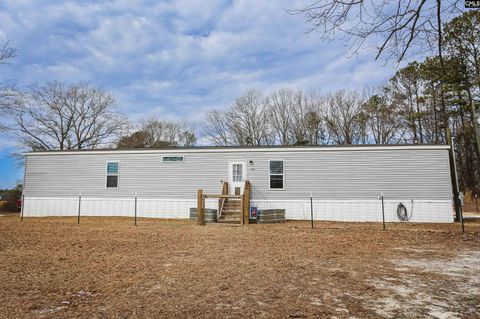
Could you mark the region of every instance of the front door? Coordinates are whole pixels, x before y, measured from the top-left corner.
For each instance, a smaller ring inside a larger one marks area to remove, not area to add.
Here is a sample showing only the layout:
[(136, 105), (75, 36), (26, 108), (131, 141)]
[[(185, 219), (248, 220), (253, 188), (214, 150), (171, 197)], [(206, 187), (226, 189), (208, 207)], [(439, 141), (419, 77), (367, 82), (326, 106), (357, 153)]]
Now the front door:
[(231, 195), (239, 195), (243, 194), (244, 182), (246, 179), (246, 166), (245, 162), (229, 162), (229, 191)]

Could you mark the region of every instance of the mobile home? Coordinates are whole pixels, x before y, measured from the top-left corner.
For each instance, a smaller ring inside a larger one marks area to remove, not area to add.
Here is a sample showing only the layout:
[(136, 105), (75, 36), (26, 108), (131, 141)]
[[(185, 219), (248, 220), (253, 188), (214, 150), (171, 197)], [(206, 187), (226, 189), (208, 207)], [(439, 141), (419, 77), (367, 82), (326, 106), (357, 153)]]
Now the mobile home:
[[(259, 209), (284, 209), (287, 219), (310, 219), (311, 197), (313, 205), (314, 219), (340, 221), (382, 221), (380, 194), (384, 196), (386, 221), (398, 221), (397, 209), (400, 202), (408, 209), (409, 220), (415, 222), (453, 222), (452, 203), (452, 190), (449, 167), (448, 145), (397, 145), (392, 146), (246, 147), (206, 147), (166, 149), (99, 150), (31, 152), (25, 154), (24, 204), (23, 211), (24, 216), (76, 216), (80, 208), (82, 216), (133, 216), (135, 208), (139, 217), (174, 218), (188, 218), (190, 208), (197, 206), (197, 190), (201, 189), (207, 193), (220, 193), (223, 183), (228, 182), (230, 194), (241, 194), (248, 179), (251, 189), (250, 206)], [(206, 199), (205, 207), (213, 209), (218, 208), (218, 200)]]

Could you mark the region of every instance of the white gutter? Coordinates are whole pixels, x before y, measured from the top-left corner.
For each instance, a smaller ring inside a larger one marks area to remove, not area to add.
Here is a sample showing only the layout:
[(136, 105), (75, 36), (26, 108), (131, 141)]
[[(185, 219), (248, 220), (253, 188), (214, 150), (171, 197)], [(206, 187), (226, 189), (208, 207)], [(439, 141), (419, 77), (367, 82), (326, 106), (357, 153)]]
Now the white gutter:
[(414, 145), (392, 146), (376, 146), (349, 146), (315, 147), (279, 147), (229, 148), (210, 148), (162, 149), (141, 149), (137, 150), (133, 149), (127, 150), (101, 150), (67, 151), (55, 151), (31, 152), (23, 153), (23, 155), (30, 156), (68, 155), (88, 155), (111, 154), (164, 154), (187, 153), (230, 153), (253, 152), (295, 152), (299, 153), (308, 152), (324, 152), (347, 151), (373, 151), (396, 150), (449, 150), (449, 145)]

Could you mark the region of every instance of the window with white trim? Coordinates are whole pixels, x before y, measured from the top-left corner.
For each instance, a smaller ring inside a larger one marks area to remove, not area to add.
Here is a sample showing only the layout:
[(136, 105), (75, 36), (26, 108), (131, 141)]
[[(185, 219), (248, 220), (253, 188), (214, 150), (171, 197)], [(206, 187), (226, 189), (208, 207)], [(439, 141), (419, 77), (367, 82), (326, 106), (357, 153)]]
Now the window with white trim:
[(106, 175), (106, 188), (118, 188), (119, 170), (119, 163), (117, 162), (107, 162)]
[(283, 161), (279, 160), (271, 160), (269, 163), (269, 181), (270, 189), (284, 189), (284, 172)]

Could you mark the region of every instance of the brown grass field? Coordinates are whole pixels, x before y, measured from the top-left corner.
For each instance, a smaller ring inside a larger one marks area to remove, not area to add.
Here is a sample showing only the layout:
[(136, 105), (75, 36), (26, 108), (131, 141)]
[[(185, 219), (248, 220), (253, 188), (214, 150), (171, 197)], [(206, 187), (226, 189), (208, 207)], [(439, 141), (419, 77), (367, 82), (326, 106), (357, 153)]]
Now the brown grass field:
[(313, 230), (307, 222), (289, 222), (273, 225), (252, 225), (245, 227), (210, 225), (201, 228), (188, 221), (173, 221), (142, 219), (136, 228), (128, 218), (83, 218), (79, 226), (74, 218), (29, 218), (21, 222), (18, 216), (0, 217), (0, 318), (331, 318), (480, 318), (480, 223), (467, 223), (465, 234), (461, 234), (459, 225), (389, 224), (384, 232), (381, 224), (316, 222)]

